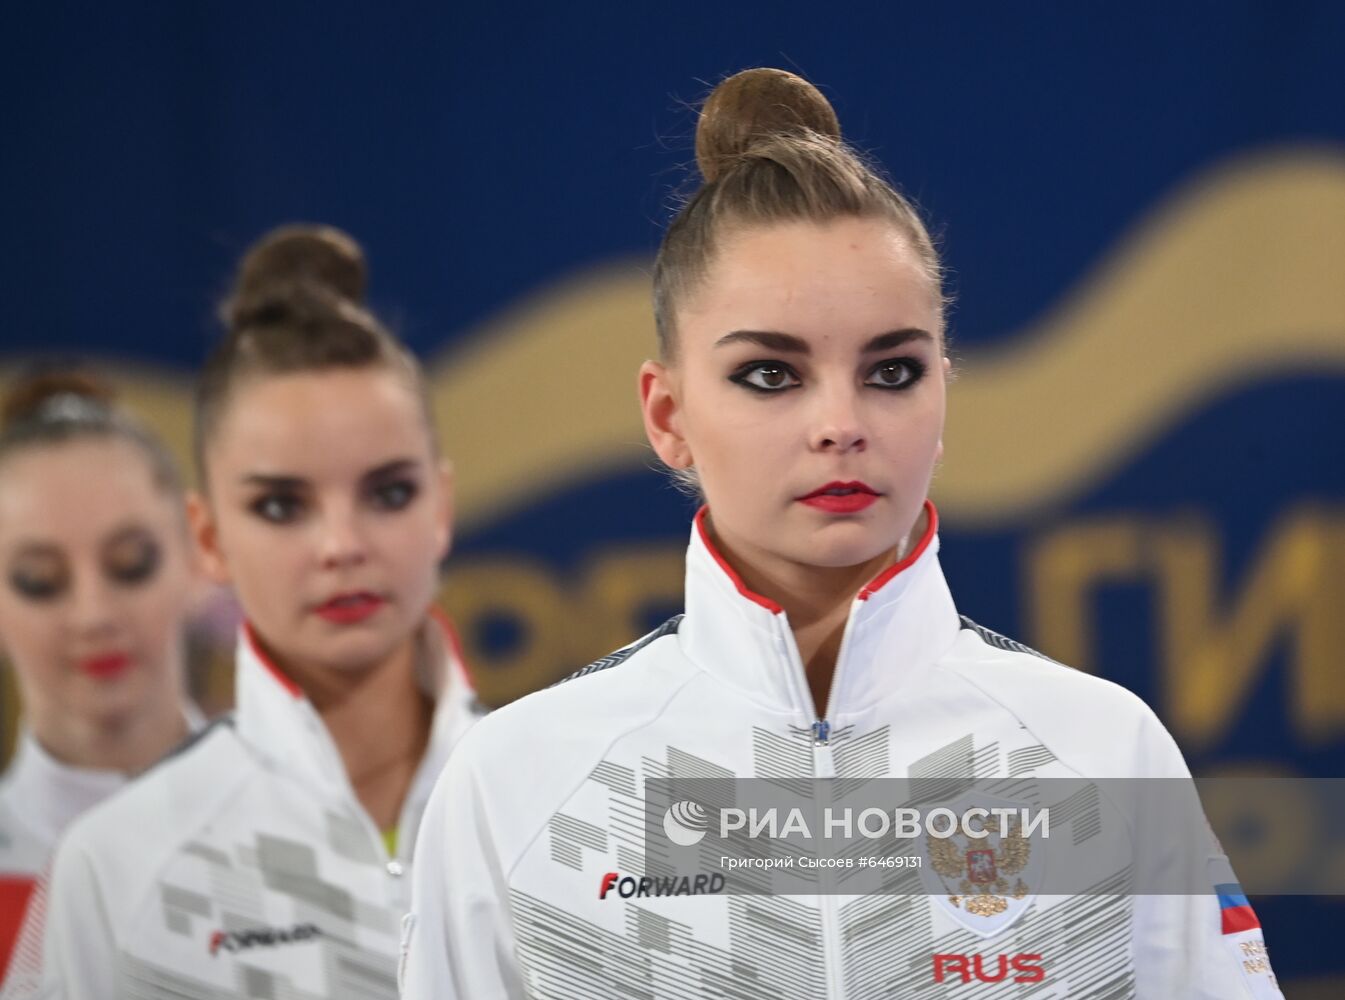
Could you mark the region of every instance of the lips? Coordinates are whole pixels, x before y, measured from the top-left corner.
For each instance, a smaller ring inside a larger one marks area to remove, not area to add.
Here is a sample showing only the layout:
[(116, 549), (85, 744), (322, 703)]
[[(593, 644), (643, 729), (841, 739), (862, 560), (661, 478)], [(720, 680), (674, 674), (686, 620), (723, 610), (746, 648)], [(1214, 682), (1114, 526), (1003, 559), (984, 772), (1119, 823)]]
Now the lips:
[(327, 621), (336, 624), (351, 624), (363, 621), (375, 614), (387, 603), (385, 598), (375, 593), (362, 591), (339, 594), (334, 596), (315, 608), (315, 613)]
[(836, 482), (829, 483), (806, 495), (798, 498), (800, 502), (827, 513), (838, 514), (854, 514), (866, 509), (879, 498), (880, 494), (862, 481)]
[(124, 673), (132, 664), (131, 656), (124, 652), (110, 652), (87, 657), (79, 661), (78, 667), (85, 675), (98, 680), (109, 680), (114, 679)]

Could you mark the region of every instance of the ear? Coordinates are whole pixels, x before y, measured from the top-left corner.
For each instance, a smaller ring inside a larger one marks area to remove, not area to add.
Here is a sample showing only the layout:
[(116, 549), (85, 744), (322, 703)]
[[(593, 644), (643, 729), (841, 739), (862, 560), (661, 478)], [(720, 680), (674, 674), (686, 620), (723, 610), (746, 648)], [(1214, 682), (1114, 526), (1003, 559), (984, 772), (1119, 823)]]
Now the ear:
[(438, 490), (438, 502), (435, 514), (436, 520), (436, 539), (435, 543), (439, 561), (447, 557), (452, 545), (453, 535), (454, 493), (454, 467), (449, 459), (441, 459), (437, 468)]
[(231, 580), (225, 557), (219, 545), (218, 526), (206, 497), (198, 491), (192, 491), (187, 498), (187, 509), (189, 528), (195, 545), (201, 568), (209, 579), (218, 584), (229, 584)]
[[(952, 367), (950, 358), (945, 355), (942, 360), (942, 365), (945, 383), (945, 387), (952, 378)], [(937, 446), (935, 458), (935, 465), (941, 463), (944, 456), (944, 444), (942, 435), (941, 433)]]
[(644, 425), (647, 437), (656, 454), (671, 469), (685, 469), (694, 465), (694, 458), (683, 434), (677, 387), (672, 371), (666, 366), (656, 361), (645, 361), (639, 370), (638, 383)]

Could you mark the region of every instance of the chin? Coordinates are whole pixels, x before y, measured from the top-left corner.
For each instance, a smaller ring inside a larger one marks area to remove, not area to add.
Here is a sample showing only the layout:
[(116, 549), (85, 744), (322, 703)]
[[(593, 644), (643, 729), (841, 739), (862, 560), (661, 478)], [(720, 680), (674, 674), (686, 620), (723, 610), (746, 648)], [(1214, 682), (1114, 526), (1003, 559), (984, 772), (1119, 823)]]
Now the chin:
[(369, 668), (385, 659), (405, 638), (405, 630), (395, 630), (385, 627), (376, 629), (354, 629), (329, 637), (323, 642), (320, 660), (333, 669), (349, 672), (358, 672)]
[(129, 677), (111, 684), (101, 682), (98, 688), (86, 692), (84, 696), (76, 700), (72, 699), (73, 713), (82, 717), (100, 729), (115, 728), (138, 713), (147, 699), (148, 691), (143, 683), (136, 683), (134, 679)]
[(882, 531), (877, 525), (855, 521), (843, 521), (828, 525), (810, 547), (805, 557), (799, 561), (822, 568), (835, 569), (856, 567), (894, 551), (900, 542), (900, 535), (890, 531)]

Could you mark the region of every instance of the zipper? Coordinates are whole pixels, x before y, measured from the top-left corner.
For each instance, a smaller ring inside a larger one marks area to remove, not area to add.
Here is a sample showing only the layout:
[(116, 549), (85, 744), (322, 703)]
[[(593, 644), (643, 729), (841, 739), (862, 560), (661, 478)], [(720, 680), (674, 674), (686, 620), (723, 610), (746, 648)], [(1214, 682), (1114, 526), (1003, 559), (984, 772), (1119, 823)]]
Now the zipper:
[[(844, 1000), (844, 993), (840, 923), (836, 896), (830, 891), (818, 894), (823, 948), (823, 965), (826, 978), (826, 997), (830, 1000)], [(832, 747), (830, 743), (831, 724), (828, 720), (819, 718), (813, 724), (814, 750), (813, 754), (814, 774), (816, 779), (833, 779), (836, 774)], [(821, 876), (825, 883), (832, 883), (836, 876), (832, 869), (823, 869)], [(825, 886), (830, 890), (834, 885)]]
[(409, 906), (409, 887), (405, 877), (406, 865), (402, 858), (405, 831), (399, 826), (397, 855), (389, 853), (385, 839), (356, 793), (334, 739), (312, 704), (306, 701), (304, 708), (308, 711), (315, 738), (322, 747), (322, 751), (329, 759), (328, 765), (338, 774), (346, 797), (346, 805), (348, 812), (362, 828), (375, 853), (384, 897), (393, 908)]
[[(838, 899), (834, 891), (819, 893), (819, 901), (827, 1000), (845, 1000), (843, 952)], [(828, 799), (836, 772), (831, 739), (833, 726), (830, 720), (818, 716), (812, 726), (814, 749), (813, 758), (815, 779), (828, 779)], [(858, 602), (851, 607), (838, 651), (828, 704), (828, 711), (835, 712), (835, 700), (840, 688), (839, 681), (845, 664)], [(822, 873), (828, 888), (834, 890), (837, 873), (832, 869), (824, 869)]]
[[(832, 727), (830, 720), (816, 716), (816, 707), (806, 684), (806, 673), (791, 630), (782, 616), (776, 616), (778, 630), (776, 637), (777, 648), (783, 655), (789, 675), (795, 680), (797, 698), (807, 715), (815, 718), (810, 727), (813, 740), (813, 770), (815, 779), (833, 779), (836, 773), (831, 743)], [(840, 923), (835, 894), (823, 892), (818, 894), (821, 927), (826, 1000), (845, 1000)], [(847, 622), (838, 654), (831, 695), (837, 691), (836, 677), (840, 672), (849, 641), (854, 612), (853, 606)], [(834, 882), (835, 872), (824, 868), (820, 877), (828, 882)], [(835, 711), (834, 698), (830, 698), (828, 709)]]

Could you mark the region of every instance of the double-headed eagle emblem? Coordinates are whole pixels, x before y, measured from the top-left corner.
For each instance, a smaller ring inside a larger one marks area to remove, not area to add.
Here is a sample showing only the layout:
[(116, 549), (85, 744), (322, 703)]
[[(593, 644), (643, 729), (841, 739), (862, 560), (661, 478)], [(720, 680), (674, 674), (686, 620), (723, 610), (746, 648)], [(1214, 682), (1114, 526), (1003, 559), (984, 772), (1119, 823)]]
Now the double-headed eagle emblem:
[(1031, 858), (1031, 842), (1022, 835), (1021, 821), (1011, 816), (1002, 827), (999, 815), (991, 814), (984, 819), (983, 827), (989, 837), (972, 837), (963, 820), (948, 838), (926, 834), (926, 846), (931, 865), (949, 892), (948, 901), (954, 908), (962, 908), (972, 916), (993, 917), (1004, 912), (1009, 906), (1007, 897), (1021, 900), (1032, 891), (1020, 876)]

